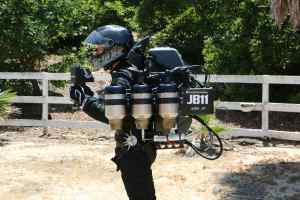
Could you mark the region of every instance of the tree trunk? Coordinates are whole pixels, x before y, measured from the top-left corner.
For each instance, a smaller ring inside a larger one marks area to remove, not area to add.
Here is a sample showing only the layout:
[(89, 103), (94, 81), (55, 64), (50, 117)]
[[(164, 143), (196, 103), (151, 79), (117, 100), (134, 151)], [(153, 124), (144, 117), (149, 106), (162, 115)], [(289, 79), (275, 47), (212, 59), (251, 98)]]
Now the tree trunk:
[(300, 1), (298, 0), (273, 0), (271, 6), (271, 8), (272, 14), (278, 26), (281, 28), (283, 24), (287, 17), (289, 17), (289, 20), (295, 30), (299, 29), (300, 27)]

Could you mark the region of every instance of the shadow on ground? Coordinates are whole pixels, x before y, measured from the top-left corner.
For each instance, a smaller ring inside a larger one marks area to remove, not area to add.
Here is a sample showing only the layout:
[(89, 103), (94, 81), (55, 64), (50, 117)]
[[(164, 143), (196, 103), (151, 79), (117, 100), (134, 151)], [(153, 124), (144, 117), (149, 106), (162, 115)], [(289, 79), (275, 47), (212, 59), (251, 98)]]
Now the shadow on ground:
[(239, 172), (234, 172), (226, 175), (222, 178), (221, 183), (224, 188), (221, 199), (228, 200), (300, 200), (300, 162), (281, 162), (279, 163), (260, 163), (252, 166)]
[(10, 143), (8, 142), (11, 140), (0, 138), (0, 147), (2, 147)]

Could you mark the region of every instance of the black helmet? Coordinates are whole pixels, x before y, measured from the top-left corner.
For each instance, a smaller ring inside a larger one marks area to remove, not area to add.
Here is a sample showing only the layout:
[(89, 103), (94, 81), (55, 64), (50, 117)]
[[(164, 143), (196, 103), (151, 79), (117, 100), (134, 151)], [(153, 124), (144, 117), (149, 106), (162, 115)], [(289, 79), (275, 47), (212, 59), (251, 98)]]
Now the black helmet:
[(107, 26), (102, 26), (90, 33), (84, 42), (84, 46), (86, 47), (88, 54), (94, 66), (98, 69), (100, 68), (109, 69), (112, 63), (119, 60), (125, 58), (128, 52), (132, 47), (134, 42), (132, 34), (129, 30), (124, 27), (116, 25), (105, 25)]

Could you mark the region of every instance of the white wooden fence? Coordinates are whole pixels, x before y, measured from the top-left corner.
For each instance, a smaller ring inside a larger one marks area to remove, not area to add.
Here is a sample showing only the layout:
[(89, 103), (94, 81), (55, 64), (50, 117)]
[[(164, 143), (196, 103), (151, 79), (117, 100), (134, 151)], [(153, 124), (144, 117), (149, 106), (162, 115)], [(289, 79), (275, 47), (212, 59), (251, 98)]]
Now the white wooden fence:
[[(300, 104), (272, 103), (269, 102), (269, 88), (270, 84), (300, 84), (300, 76), (283, 76), (255, 75), (211, 75), (209, 81), (216, 83), (241, 83), (262, 84), (262, 102), (218, 102), (215, 107), (219, 109), (249, 111), (261, 111), (262, 115), (262, 129), (244, 129), (238, 128), (232, 129), (226, 133), (230, 136), (241, 136), (268, 137), (289, 140), (295, 140), (300, 141), (300, 132), (290, 132), (269, 130), (269, 111), (288, 112), (295, 112), (300, 113)], [(10, 80), (15, 79), (19, 80), (21, 79), (30, 80), (34, 79), (38, 80), (42, 80), (42, 96), (18, 96), (12, 100), (12, 103), (35, 103), (43, 105), (42, 120), (29, 120), (21, 119), (0, 121), (0, 126), (35, 126), (49, 128), (47, 127), (60, 128), (92, 128), (109, 127), (101, 122), (91, 121), (52, 120), (48, 120), (48, 104), (73, 104), (69, 97), (54, 97), (48, 96), (49, 81), (54, 80), (63, 80), (70, 81), (70, 74), (64, 73), (22, 73), (0, 72), (0, 79), (5, 79)], [(96, 81), (103, 80), (109, 80), (110, 76), (104, 73), (95, 75)], [(196, 78), (201, 81), (205, 79), (203, 75), (197, 75)]]

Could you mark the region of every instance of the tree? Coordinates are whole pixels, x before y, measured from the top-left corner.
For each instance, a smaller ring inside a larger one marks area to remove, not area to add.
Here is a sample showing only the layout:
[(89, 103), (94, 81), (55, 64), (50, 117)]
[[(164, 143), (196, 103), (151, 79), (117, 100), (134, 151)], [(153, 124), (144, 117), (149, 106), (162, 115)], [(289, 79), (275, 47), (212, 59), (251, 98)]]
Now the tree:
[(297, 66), (300, 61), (299, 55), (300, 53), (300, 35), (295, 33), (287, 23), (284, 29), (278, 30), (272, 19), (269, 15), (269, 10), (267, 9), (268, 1), (264, 0), (257, 2), (249, 0), (242, 1), (232, 0), (228, 2), (235, 6), (223, 8), (224, 20), (218, 20), (215, 26), (213, 35), (207, 36), (203, 52), (205, 59), (205, 63), (207, 67), (218, 73), (226, 73), (253, 74), (296, 75), (300, 74), (300, 71)]
[[(205, 61), (205, 66), (214, 72), (225, 74), (253, 74), (258, 75), (262, 74), (279, 75), (300, 75), (300, 71), (298, 67), (300, 63), (300, 35), (295, 33), (292, 27), (287, 23), (282, 24), (284, 27), (280, 31), (269, 14), (268, 1), (264, 0), (258, 1), (252, 1), (248, 0), (242, 1), (232, 0), (227, 2), (235, 6), (229, 7), (225, 7), (222, 14), (225, 19), (217, 21), (214, 34), (207, 37), (205, 41), (205, 47), (203, 50)], [(257, 93), (257, 89), (246, 89), (242, 86), (237, 89), (237, 86), (231, 86), (224, 90), (228, 98), (236, 96), (240, 101), (244, 96), (251, 97), (253, 101), (258, 101), (261, 99)], [(287, 90), (282, 86), (271, 86), (271, 92), (272, 96), (270, 97), (272, 101), (285, 101), (295, 95), (296, 89)]]
[(188, 8), (188, 5), (190, 5), (189, 1), (175, 0), (162, 0), (158, 1), (148, 0), (142, 0), (139, 5), (136, 9), (136, 20), (138, 24), (139, 29), (138, 31), (142, 33), (143, 32), (149, 33), (150, 32), (156, 32), (165, 28), (168, 24), (172, 24), (174, 19)]
[[(211, 73), (228, 74), (252, 74), (291, 75), (299, 75), (300, 71), (298, 67), (300, 63), (300, 35), (295, 33), (292, 27), (287, 22), (281, 25), (285, 28), (279, 29), (274, 22), (269, 13), (269, 0), (263, 0), (254, 1), (250, 0), (238, 0), (182, 1), (182, 9), (178, 8), (170, 9), (163, 5), (167, 0), (159, 1), (163, 6), (156, 6), (155, 1), (145, 0), (141, 4), (141, 6), (148, 6), (156, 9), (143, 10), (142, 20), (137, 20), (144, 31), (151, 32), (156, 27), (160, 27), (160, 31), (155, 36), (155, 44), (172, 46), (177, 48), (185, 60), (193, 64), (203, 64)], [(257, 93), (256, 88), (250, 90), (241, 87), (237, 93), (237, 87), (233, 86), (224, 90), (226, 97), (235, 96), (238, 98), (243, 98), (243, 96), (252, 97), (254, 101), (259, 99), (259, 95), (252, 95)], [(293, 94), (283, 90), (281, 96), (289, 97)], [(163, 21), (160, 25), (156, 26), (158, 21)]]
[(300, 1), (298, 0), (273, 0), (271, 6), (271, 10), (274, 18), (276, 22), (279, 27), (283, 27), (282, 26), (287, 17), (289, 17), (289, 20), (295, 30), (299, 29), (300, 23)]
[(203, 56), (201, 52), (203, 48), (203, 44), (204, 38), (206, 31), (203, 27), (203, 20), (199, 19), (199, 18), (195, 12), (194, 8), (189, 8), (178, 16), (173, 19), (171, 23), (167, 25), (163, 30), (156, 34), (155, 39), (155, 45), (166, 46), (171, 46), (178, 49), (182, 55), (184, 60), (188, 63), (193, 64), (204, 64)]
[[(48, 66), (44, 62), (47, 55), (53, 54), (64, 55), (75, 52), (89, 32), (99, 26), (110, 23), (114, 23), (129, 26), (128, 16), (134, 15), (130, 6), (128, 8), (122, 5), (122, 1), (102, 1), (80, 0), (5, 0), (0, 2), (0, 36), (0, 67), (0, 71), (13, 71), (22, 72), (27, 71), (31, 72), (48, 71)], [(1, 86), (10, 87), (18, 91), (19, 95), (29, 94), (34, 95), (40, 95), (40, 91), (36, 80), (30, 81), (1, 81)], [(57, 72), (66, 70), (66, 65), (60, 66), (50, 67), (50, 70)]]

